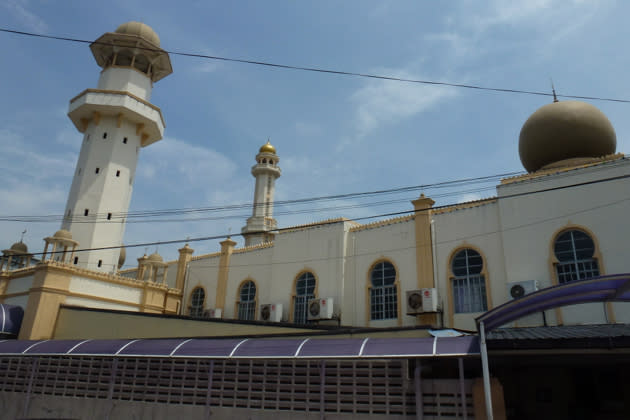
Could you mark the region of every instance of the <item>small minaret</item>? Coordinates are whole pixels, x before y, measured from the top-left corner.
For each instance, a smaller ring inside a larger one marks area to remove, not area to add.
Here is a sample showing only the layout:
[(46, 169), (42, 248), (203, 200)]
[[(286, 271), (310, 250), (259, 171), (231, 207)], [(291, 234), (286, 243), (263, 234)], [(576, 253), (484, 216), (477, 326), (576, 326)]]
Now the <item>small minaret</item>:
[[(171, 73), (172, 69), (168, 53), (161, 49), (158, 35), (148, 26), (139, 22), (129, 22), (119, 26), (115, 32), (103, 35), (89, 46), (97, 63), (102, 69), (96, 89), (87, 89), (71, 100), (68, 115), (78, 130), (84, 134), (79, 156), (61, 227), (71, 232), (73, 239), (80, 244), (80, 249), (90, 249), (102, 247), (121, 246), (124, 232), (140, 148), (145, 147), (161, 139), (163, 134), (164, 122), (160, 109), (149, 102), (153, 84)], [(109, 249), (84, 252), (78, 252), (72, 262), (81, 267), (115, 273), (118, 264), (120, 249)]]
[(256, 178), (253, 209), (252, 217), (248, 218), (246, 226), (242, 228), (242, 232), (245, 238), (245, 246), (250, 246), (273, 241), (274, 234), (271, 232), (277, 228), (277, 222), (273, 217), (273, 211), (275, 184), (275, 180), (281, 175), (281, 171), (277, 164), (279, 160), (275, 148), (268, 140), (260, 149), (256, 157), (256, 164), (252, 168), (251, 173)]

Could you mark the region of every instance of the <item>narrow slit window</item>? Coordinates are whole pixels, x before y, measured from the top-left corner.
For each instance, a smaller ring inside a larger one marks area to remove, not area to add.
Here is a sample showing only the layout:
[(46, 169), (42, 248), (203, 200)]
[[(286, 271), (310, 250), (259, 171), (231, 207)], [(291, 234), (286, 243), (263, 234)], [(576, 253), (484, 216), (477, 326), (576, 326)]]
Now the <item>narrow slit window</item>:
[(103, 139), (106, 139), (107, 137), (107, 132), (104, 132), (103, 135)]
[(108, 213), (107, 218), (107, 220), (111, 220), (112, 216), (112, 213)]
[(102, 260), (99, 260), (97, 266), (100, 268), (102, 265)]
[(120, 170), (117, 170), (116, 173), (116, 177), (119, 177), (120, 175)]
[(74, 265), (77, 265), (78, 263), (78, 257), (75, 257), (74, 260)]
[(101, 169), (97, 167), (95, 171), (96, 174), (99, 174), (100, 170)]
[(88, 216), (89, 212), (89, 209), (85, 209), (84, 212), (84, 216)]
[(124, 137), (123, 142), (125, 144), (127, 144), (128, 138), (126, 137)]

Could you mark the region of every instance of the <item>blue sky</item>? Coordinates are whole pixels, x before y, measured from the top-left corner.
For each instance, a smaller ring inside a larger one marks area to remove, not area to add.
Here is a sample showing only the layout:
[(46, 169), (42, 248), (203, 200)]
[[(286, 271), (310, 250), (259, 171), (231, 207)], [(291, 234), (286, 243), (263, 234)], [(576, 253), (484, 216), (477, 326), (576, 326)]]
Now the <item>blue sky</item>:
[[(141, 151), (130, 211), (252, 203), (254, 180), (250, 172), (257, 150), (269, 137), (277, 149), (283, 174), (276, 184), (276, 200), (280, 200), (384, 189), (523, 170), (518, 157), (518, 134), (523, 123), (534, 110), (551, 101), (546, 97), (506, 94), (286, 70), (171, 55), (174, 73), (155, 85), (151, 101), (162, 109), (167, 125), (163, 140)], [(625, 43), (630, 37), (630, 3), (618, 1), (403, 1), (191, 1), (187, 2), (116, 0), (106, 2), (34, 0), (4, 0), (0, 5), (1, 28), (91, 40), (127, 21), (138, 20), (150, 25), (160, 36), (163, 49), (311, 67), (526, 90), (549, 91), (552, 77), (559, 94), (630, 98), (630, 82), (627, 76), (630, 60)], [(62, 214), (82, 139), (66, 115), (69, 100), (86, 88), (96, 87), (99, 70), (87, 45), (0, 33), (1, 66), (0, 125), (1, 216)], [(126, 244), (241, 232), (248, 211), (231, 212), (232, 219), (179, 222), (136, 223), (127, 225)], [(384, 206), (365, 206), (366, 201), (338, 202), (335, 206), (361, 204), (355, 208), (277, 215), (279, 227), (343, 216), (353, 218), (411, 209), (415, 192), (386, 197), (397, 202)], [(10, 246), (26, 228), (25, 241), (32, 252), (43, 249), (43, 238), (57, 231), (59, 223), (1, 222), (0, 250)], [(617, 132), (618, 151), (629, 151), (628, 103), (592, 102), (608, 116)], [(445, 204), (492, 194), (463, 192), (436, 201)], [(193, 244), (197, 254), (218, 251), (216, 240)], [(332, 204), (318, 203), (307, 206), (278, 207), (276, 211), (315, 210)], [(167, 259), (176, 259), (176, 246), (158, 248)], [(128, 265), (144, 252), (145, 248), (128, 250)]]

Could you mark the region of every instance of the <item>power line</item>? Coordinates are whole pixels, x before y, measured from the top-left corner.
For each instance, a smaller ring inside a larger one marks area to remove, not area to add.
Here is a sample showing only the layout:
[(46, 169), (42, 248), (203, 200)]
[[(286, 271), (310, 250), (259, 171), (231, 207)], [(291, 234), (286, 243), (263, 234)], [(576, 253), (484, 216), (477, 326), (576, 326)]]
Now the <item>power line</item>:
[[(247, 59), (235, 58), (177, 51), (171, 51), (144, 47), (134, 46), (135, 49), (151, 51), (164, 51), (171, 55), (190, 57), (255, 65), (281, 69), (303, 71), (346, 76), (411, 83), (459, 88), (504, 93), (534, 95), (538, 96), (555, 97), (625, 103), (630, 103), (630, 99), (623, 99), (576, 95), (564, 95), (547, 92), (523, 90), (519, 89), (501, 88), (459, 83), (444, 82), (429, 80), (414, 79), (366, 73), (327, 69), (323, 68), (302, 66), (283, 64)], [(48, 35), (22, 31), (0, 28), (0, 32), (10, 33), (18, 35), (42, 38), (70, 42), (114, 46), (110, 43), (92, 41), (76, 38)]]
[[(276, 229), (274, 232), (279, 233), (304, 228), (314, 228), (342, 223), (346, 221), (355, 221), (386, 217), (396, 217), (434, 210), (438, 210), (454, 206), (452, 204), (445, 205), (419, 210), (408, 210), (361, 217), (350, 220), (329, 220), (317, 223), (310, 224), (303, 226), (294, 226)], [(121, 246), (122, 245), (78, 249), (73, 252), (98, 251), (125, 248), (131, 248), (177, 244), (182, 243), (199, 242), (227, 238), (231, 236), (230, 234), (217, 235), (183, 239), (178, 239), (166, 241), (159, 241), (140, 243)], [(480, 200), (480, 201), (496, 201), (508, 199), (577, 187), (597, 184), (630, 178), (630, 174), (626, 174), (612, 177), (553, 187), (504, 195), (490, 199)], [(44, 255), (43, 251), (38, 253), (31, 253), (27, 255)], [(247, 234), (267, 233), (264, 231), (258, 232), (250, 232)], [(53, 254), (63, 253), (65, 251), (55, 251)], [(12, 254), (15, 256), (24, 256), (27, 254)], [(237, 233), (236, 236), (245, 236), (241, 233)]]
[[(237, 204), (222, 206), (191, 208), (182, 208), (155, 210), (147, 210), (122, 213), (111, 213), (112, 220), (108, 219), (110, 213), (96, 213), (88, 219), (83, 216), (48, 215), (22, 216), (16, 215), (0, 216), (0, 221), (23, 222), (56, 222), (64, 220), (75, 223), (116, 222), (125, 219), (129, 222), (133, 222), (135, 218), (158, 217), (176, 215), (186, 215), (204, 213), (222, 212), (236, 210), (251, 210), (254, 204)], [(412, 186), (400, 187), (370, 191), (311, 197), (296, 199), (275, 201), (273, 206), (280, 207), (290, 205), (311, 204), (317, 202), (366, 198), (383, 195), (389, 195), (417, 191), (426, 191), (436, 189), (454, 188), (462, 186), (496, 182), (496, 180), (524, 173), (521, 171), (478, 177), (473, 177)], [(476, 192), (477, 189), (449, 192), (434, 197), (454, 195), (464, 193)], [(236, 217), (248, 217), (249, 215), (238, 215), (234, 216), (218, 217), (216, 219)], [(341, 207), (330, 207), (324, 210), (344, 209), (349, 207), (343, 206)], [(318, 211), (318, 209), (309, 208), (308, 211)], [(304, 213), (303, 209), (294, 213)], [(294, 212), (288, 211), (284, 214), (293, 214)], [(360, 204), (359, 206), (368, 206), (369, 204)], [(393, 200), (389, 203), (394, 203), (399, 200)], [(387, 204), (387, 202), (380, 202), (379, 204)], [(162, 222), (163, 218), (155, 221)], [(195, 220), (205, 220), (203, 219), (191, 219)]]

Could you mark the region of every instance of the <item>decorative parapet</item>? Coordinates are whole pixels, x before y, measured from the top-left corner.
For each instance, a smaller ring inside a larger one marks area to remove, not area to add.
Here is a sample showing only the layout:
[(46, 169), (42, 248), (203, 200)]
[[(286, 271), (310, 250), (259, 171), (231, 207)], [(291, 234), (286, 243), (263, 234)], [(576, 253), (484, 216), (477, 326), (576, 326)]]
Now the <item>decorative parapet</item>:
[(350, 219), (343, 217), (339, 217), (337, 218), (333, 218), (308, 224), (298, 225), (280, 230), (278, 234), (290, 233), (294, 232), (326, 226), (344, 222), (353, 223), (351, 224), (359, 225), (358, 223)]
[(221, 252), (216, 252), (214, 253), (204, 254), (196, 256), (191, 257), (191, 261), (194, 261), (202, 259), (213, 258), (218, 258), (221, 256)]
[(263, 242), (263, 243), (247, 246), (242, 248), (234, 249), (232, 253), (232, 254), (243, 253), (257, 250), (261, 249), (270, 248), (274, 246), (274, 242)]
[(477, 200), (461, 203), (450, 206), (434, 209), (432, 210), (432, 214), (436, 215), (448, 213), (455, 211), (483, 206), (497, 202), (497, 197), (492, 197), (488, 198)]
[(501, 180), (501, 185), (503, 185), (526, 181), (538, 178), (576, 170), (599, 165), (619, 160), (627, 159), (623, 153), (614, 154), (603, 156), (599, 158), (585, 158), (586, 161), (577, 160), (576, 164), (563, 167), (555, 167), (539, 170), (534, 172), (507, 178)]
[(157, 283), (143, 281), (117, 275), (99, 272), (87, 269), (69, 265), (54, 261), (49, 260), (38, 264), (35, 268), (36, 270), (41, 267), (46, 266), (55, 268), (71, 274), (88, 278), (137, 288), (143, 288), (148, 286), (155, 288), (168, 290), (168, 286)]
[(377, 228), (385, 226), (394, 224), (401, 223), (413, 220), (415, 216), (413, 215), (407, 215), (394, 218), (377, 221), (362, 225), (352, 227), (349, 231), (354, 232)]

